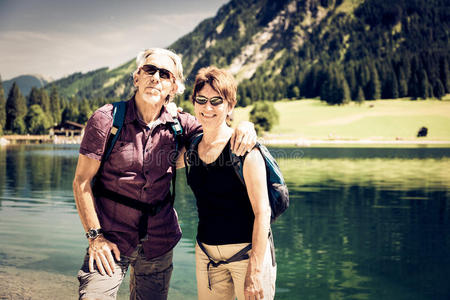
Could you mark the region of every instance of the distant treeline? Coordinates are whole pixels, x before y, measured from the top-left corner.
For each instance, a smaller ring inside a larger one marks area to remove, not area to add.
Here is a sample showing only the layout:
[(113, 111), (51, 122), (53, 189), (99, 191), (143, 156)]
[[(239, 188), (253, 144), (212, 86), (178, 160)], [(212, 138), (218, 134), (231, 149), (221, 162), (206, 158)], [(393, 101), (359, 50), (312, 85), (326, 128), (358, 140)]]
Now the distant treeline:
[(392, 99), (404, 97), (410, 97), (414, 99), (441, 98), (450, 91), (449, 54), (440, 52), (425, 52), (420, 54), (400, 56), (396, 58), (373, 60), (367, 59), (357, 62), (352, 61), (347, 64), (332, 64), (328, 65), (316, 64), (302, 71), (295, 69), (297, 57), (289, 55), (286, 59), (286, 64), (277, 80), (265, 80), (264, 76), (256, 76), (251, 80), (245, 80), (240, 83), (238, 92), (241, 106), (246, 106), (260, 99), (275, 101), (286, 98), (313, 98), (318, 97), (330, 104), (345, 104), (352, 100), (359, 102), (366, 100), (385, 99)]
[[(240, 82), (239, 91), (242, 106), (246, 106), (256, 100), (265, 99), (274, 101), (285, 98), (312, 98), (317, 97), (331, 104), (341, 104), (351, 101), (360, 101), (378, 99), (390, 99), (409, 96), (413, 99), (440, 98), (450, 91), (450, 74), (449, 70), (450, 56), (450, 11), (449, 2), (444, 0), (367, 0), (354, 11), (354, 15), (336, 11), (342, 1), (310, 1), (325, 7), (335, 5), (335, 9), (329, 13), (298, 50), (286, 48), (280, 58), (274, 62), (268, 61), (260, 67), (251, 79)], [(297, 12), (298, 16), (290, 17), (291, 22), (285, 36), (293, 36), (303, 20), (301, 16), (302, 12)]]
[(9, 91), (6, 99), (0, 78), (0, 134), (45, 134), (49, 132), (50, 128), (66, 121), (72, 121), (84, 124), (95, 109), (109, 102), (109, 100), (102, 98), (96, 98), (88, 100), (88, 98), (78, 99), (74, 96), (69, 99), (60, 96), (58, 89), (54, 86), (50, 86), (50, 93), (44, 88), (32, 88), (28, 97), (25, 97), (21, 92), (17, 84), (14, 82)]

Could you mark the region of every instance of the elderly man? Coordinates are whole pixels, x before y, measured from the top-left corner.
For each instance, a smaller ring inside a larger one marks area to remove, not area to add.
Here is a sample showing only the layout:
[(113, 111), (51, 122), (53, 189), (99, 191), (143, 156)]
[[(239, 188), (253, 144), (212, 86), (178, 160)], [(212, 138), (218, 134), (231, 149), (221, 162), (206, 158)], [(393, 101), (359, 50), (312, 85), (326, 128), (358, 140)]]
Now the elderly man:
[[(139, 54), (137, 58), (137, 68), (133, 74), (133, 80), (136, 91), (134, 95), (126, 104), (126, 113), (122, 130), (108, 160), (101, 164), (113, 120), (113, 106), (109, 104), (98, 109), (88, 121), (80, 148), (80, 152), (73, 185), (75, 199), (82, 224), (89, 242), (89, 247), (83, 265), (78, 274), (80, 284), (79, 293), (80, 299), (115, 299), (117, 292), (130, 264), (131, 266), (130, 291), (130, 299), (167, 299), (168, 289), (172, 271), (172, 261), (173, 249), (181, 237), (181, 232), (176, 213), (171, 202), (170, 184), (175, 168), (175, 160), (169, 155), (175, 151), (175, 139), (169, 124), (174, 123), (174, 118), (167, 110), (165, 106), (176, 94), (184, 91), (181, 59), (169, 50), (154, 48)], [(233, 150), (238, 154), (242, 154), (255, 145), (256, 137), (252, 123), (242, 123), (233, 135)], [(202, 130), (194, 117), (185, 113), (178, 113), (178, 119), (183, 129), (182, 144), (187, 145), (192, 136)], [(155, 208), (155, 214), (149, 216), (122, 199), (145, 204)], [(91, 183), (95, 176), (97, 185), (102, 187), (94, 195)]]

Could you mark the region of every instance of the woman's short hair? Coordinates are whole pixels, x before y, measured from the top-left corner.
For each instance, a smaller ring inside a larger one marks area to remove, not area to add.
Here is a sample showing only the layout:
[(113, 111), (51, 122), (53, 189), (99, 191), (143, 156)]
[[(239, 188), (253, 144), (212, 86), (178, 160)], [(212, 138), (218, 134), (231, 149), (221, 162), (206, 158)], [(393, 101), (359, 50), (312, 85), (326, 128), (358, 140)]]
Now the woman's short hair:
[(175, 74), (174, 74), (176, 82), (178, 88), (177, 89), (176, 94), (183, 94), (185, 89), (183, 72), (183, 68), (180, 56), (170, 50), (161, 48), (151, 48), (143, 51), (139, 52), (136, 58), (136, 68), (132, 75), (133, 75), (133, 79), (139, 71), (140, 68), (144, 65), (146, 60), (150, 55), (154, 54), (158, 54), (165, 55), (172, 59), (174, 63), (175, 67)]
[(208, 66), (210, 67), (201, 68), (196, 75), (192, 97), (193, 104), (195, 98), (200, 91), (205, 85), (205, 84), (209, 84), (222, 98), (228, 102), (231, 107), (234, 107), (236, 104), (237, 100), (236, 100), (237, 86), (236, 80), (230, 72), (224, 69), (220, 69), (214, 66)]

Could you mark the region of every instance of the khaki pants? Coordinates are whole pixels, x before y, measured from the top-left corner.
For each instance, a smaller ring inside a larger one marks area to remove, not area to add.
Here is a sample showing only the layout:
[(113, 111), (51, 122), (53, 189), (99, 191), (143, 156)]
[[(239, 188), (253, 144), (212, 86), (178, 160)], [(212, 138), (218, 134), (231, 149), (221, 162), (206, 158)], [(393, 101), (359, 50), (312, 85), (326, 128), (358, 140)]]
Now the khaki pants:
[[(237, 295), (238, 300), (244, 300), (244, 284), (249, 260), (248, 259), (227, 264), (223, 264), (216, 267), (210, 266), (209, 271), (211, 282), (211, 290), (209, 289), (208, 280), (208, 272), (207, 267), (209, 260), (205, 254), (196, 243), (196, 270), (198, 297), (199, 300), (233, 300)], [(275, 291), (276, 271), (276, 266), (272, 266), (272, 257), (270, 249), (270, 242), (268, 241), (263, 263), (263, 280), (262, 284), (264, 292), (264, 300), (269, 300), (274, 298)], [(207, 252), (213, 260), (218, 261), (225, 260), (231, 257), (243, 248), (249, 243), (242, 243), (240, 244), (231, 244), (215, 246), (204, 244), (203, 245)]]
[(130, 285), (130, 299), (134, 300), (151, 299), (166, 300), (168, 294), (169, 284), (173, 268), (172, 264), (173, 250), (159, 257), (147, 260), (140, 245), (139, 245), (130, 257), (126, 256), (121, 256), (121, 262), (115, 261), (116, 265), (114, 274), (111, 277), (107, 275), (100, 275), (94, 262), (95, 272), (89, 272), (88, 262), (90, 255), (86, 254), (83, 265), (78, 274), (78, 279), (80, 283), (79, 292), (79, 299), (100, 299), (111, 300), (116, 299), (118, 290), (126, 274), (128, 268), (131, 264)]

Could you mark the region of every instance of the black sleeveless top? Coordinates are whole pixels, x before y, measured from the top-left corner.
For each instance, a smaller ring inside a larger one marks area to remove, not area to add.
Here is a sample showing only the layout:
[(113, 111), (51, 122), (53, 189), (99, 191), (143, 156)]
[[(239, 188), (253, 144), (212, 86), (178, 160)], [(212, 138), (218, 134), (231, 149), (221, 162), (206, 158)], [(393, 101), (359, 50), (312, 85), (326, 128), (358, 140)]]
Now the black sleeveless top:
[(212, 245), (219, 245), (237, 243), (244, 243), (252, 241), (252, 236), (254, 216), (250, 201), (247, 192), (246, 187), (242, 184), (231, 163), (230, 154), (230, 142), (228, 142), (223, 151), (215, 161), (209, 164), (204, 163), (198, 156), (198, 147), (191, 158), (193, 163), (190, 168), (187, 180), (196, 198), (199, 219), (197, 237), (200, 242)]

